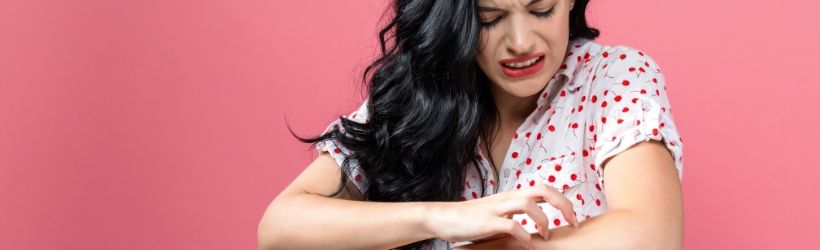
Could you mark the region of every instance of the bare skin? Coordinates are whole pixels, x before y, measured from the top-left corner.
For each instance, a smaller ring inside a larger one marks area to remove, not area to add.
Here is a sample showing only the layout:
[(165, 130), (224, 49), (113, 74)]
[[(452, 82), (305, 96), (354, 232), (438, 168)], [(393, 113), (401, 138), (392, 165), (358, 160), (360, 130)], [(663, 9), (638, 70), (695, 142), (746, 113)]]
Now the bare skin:
[[(573, 214), (570, 201), (551, 186), (540, 184), (534, 187), (502, 192), (489, 196), (462, 202), (364, 202), (361, 193), (349, 179), (345, 189), (335, 197), (323, 197), (334, 192), (339, 183), (340, 168), (328, 153), (321, 154), (271, 202), (261, 218), (258, 228), (259, 249), (388, 249), (435, 237), (451, 241), (482, 241), (461, 249), (682, 249), (683, 221), (681, 192), (671, 155), (662, 145), (655, 141), (640, 143), (605, 162), (606, 193), (610, 211), (584, 222), (582, 227), (563, 227), (546, 231), (550, 218), (535, 204), (544, 201), (566, 214)], [(555, 74), (565, 54), (568, 42), (568, 18), (574, 0), (478, 0), (482, 22), (497, 21), (495, 26), (483, 29), (476, 61), (492, 82), (491, 91), (500, 114), (500, 122), (490, 150), (495, 166), (500, 166), (513, 135), (527, 115), (532, 112), (537, 95)], [(515, 79), (504, 76), (498, 61), (542, 52), (545, 56), (543, 69), (536, 74)], [(541, 238), (527, 233), (519, 223), (509, 219), (515, 213), (526, 213), (539, 225)], [(533, 13), (544, 13), (551, 9), (555, 12), (549, 17), (539, 17)], [(566, 217), (567, 221), (578, 224), (574, 217)]]
[[(481, 31), (479, 47), (477, 51), (477, 63), (491, 81), (491, 92), (500, 115), (497, 132), (493, 137), (489, 152), (482, 146), (485, 155), (490, 155), (496, 168), (501, 166), (515, 131), (526, 118), (536, 107), (536, 99), (560, 66), (565, 56), (569, 40), (569, 14), (573, 0), (548, 0), (532, 1), (518, 0), (512, 1), (490, 0), (478, 0), (478, 6), (481, 22), (485, 24), (495, 23), (491, 26), (485, 26)], [(523, 77), (510, 77), (504, 74), (499, 60), (526, 56), (534, 53), (544, 53), (544, 65), (542, 70), (535, 74)], [(535, 13), (551, 13), (550, 17), (540, 17)]]
[[(512, 136), (519, 124), (533, 109), (537, 95), (560, 66), (568, 43), (568, 23), (569, 13), (574, 4), (572, 0), (515, 0), (511, 1), (495, 0), (478, 0), (482, 23), (496, 22), (493, 26), (482, 30), (480, 46), (477, 61), (479, 65), (492, 81), (493, 98), (501, 115), (500, 130), (490, 150), (495, 166), (501, 166)], [(604, 162), (606, 180), (606, 197), (611, 211), (584, 222), (582, 228), (564, 227), (550, 231), (550, 241), (534, 238), (537, 249), (681, 249), (683, 242), (683, 219), (682, 196), (672, 155), (660, 141), (641, 142)], [(510, 78), (503, 74), (498, 60), (526, 55), (540, 52), (545, 53), (545, 67), (538, 74), (523, 78)], [(508, 237), (463, 247), (462, 249), (517, 249), (528, 246), (513, 238)], [(554, 8), (554, 13), (547, 18), (533, 17), (534, 13), (546, 13), (550, 8)]]
[[(501, 193), (473, 200), (458, 202), (379, 202), (361, 201), (361, 194), (351, 182), (346, 183), (349, 189), (332, 198), (320, 196), (331, 194), (339, 183), (340, 168), (327, 153), (323, 153), (312, 163), (269, 205), (260, 222), (258, 230), (259, 249), (387, 249), (434, 237), (452, 241), (473, 241), (501, 235), (511, 235), (530, 249), (534, 248), (532, 237), (516, 222), (510, 219), (511, 214), (526, 213), (545, 229), (550, 221), (536, 203), (544, 201), (561, 210), (563, 214), (572, 214), (571, 202), (551, 186), (541, 184), (531, 188)], [(578, 224), (574, 217), (564, 217), (568, 221)], [(544, 230), (543, 238), (550, 231)]]
[[(683, 209), (681, 189), (671, 154), (660, 141), (649, 141), (637, 144), (625, 151), (609, 159), (603, 166), (606, 183), (605, 193), (610, 210), (601, 215), (585, 220), (580, 228), (562, 227), (551, 230), (549, 240), (533, 238), (536, 249), (683, 249)], [(527, 249), (520, 241), (508, 237), (457, 248), (463, 250), (494, 249)]]

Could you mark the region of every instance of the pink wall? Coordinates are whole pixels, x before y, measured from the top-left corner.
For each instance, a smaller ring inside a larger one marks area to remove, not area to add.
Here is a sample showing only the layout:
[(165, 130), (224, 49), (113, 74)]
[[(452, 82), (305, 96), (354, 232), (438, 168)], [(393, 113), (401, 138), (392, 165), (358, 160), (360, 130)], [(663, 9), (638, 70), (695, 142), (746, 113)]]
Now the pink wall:
[[(362, 96), (353, 86), (375, 47), (374, 38), (383, 1), (231, 1), (225, 0), (69, 1), (30, 0), (0, 2), (0, 249), (255, 249), (256, 225), (265, 206), (314, 156), (307, 146), (294, 141), (285, 128), (285, 118), (301, 134), (316, 134), (337, 115), (351, 110)], [(817, 1), (673, 1), (620, 0), (594, 2), (591, 7), (593, 23), (602, 29), (601, 43), (633, 45), (652, 54), (664, 68), (677, 121), (686, 143), (684, 181), (687, 249), (802, 249), (817, 248), (820, 197), (813, 189), (820, 171), (815, 160), (807, 159), (818, 149), (820, 109), (818, 69), (820, 22), (816, 17)]]

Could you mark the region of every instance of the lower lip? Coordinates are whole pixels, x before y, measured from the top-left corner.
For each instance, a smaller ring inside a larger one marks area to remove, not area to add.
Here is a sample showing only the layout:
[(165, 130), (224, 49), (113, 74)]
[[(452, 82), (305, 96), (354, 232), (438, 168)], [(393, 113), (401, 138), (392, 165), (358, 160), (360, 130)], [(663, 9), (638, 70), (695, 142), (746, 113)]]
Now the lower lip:
[(545, 58), (542, 58), (533, 64), (523, 68), (510, 68), (502, 65), (503, 72), (506, 76), (515, 78), (522, 77), (537, 73), (539, 71), (543, 68)]

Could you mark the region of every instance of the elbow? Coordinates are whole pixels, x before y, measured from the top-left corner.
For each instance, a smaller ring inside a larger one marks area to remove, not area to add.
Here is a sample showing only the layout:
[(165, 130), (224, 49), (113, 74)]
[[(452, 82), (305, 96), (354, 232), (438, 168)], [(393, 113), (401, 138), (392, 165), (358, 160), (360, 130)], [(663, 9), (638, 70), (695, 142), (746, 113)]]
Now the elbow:
[(682, 225), (680, 227), (674, 226), (667, 227), (668, 230), (660, 233), (656, 236), (654, 240), (654, 244), (660, 249), (681, 250), (683, 249), (684, 239), (684, 231)]
[(257, 230), (257, 244), (259, 250), (274, 250), (276, 245), (277, 241), (274, 234), (270, 233), (269, 224), (268, 226), (263, 219), (259, 224)]
[(283, 242), (285, 237), (282, 236), (282, 230), (278, 228), (274, 218), (275, 213), (274, 213), (271, 205), (266, 212), (262, 217), (257, 227), (257, 244), (259, 250), (273, 250), (286, 248), (287, 244)]
[(259, 250), (270, 250), (287, 249), (287, 245), (279, 235), (280, 234), (276, 233), (272, 225), (266, 225), (263, 221), (259, 226), (257, 230), (257, 244)]

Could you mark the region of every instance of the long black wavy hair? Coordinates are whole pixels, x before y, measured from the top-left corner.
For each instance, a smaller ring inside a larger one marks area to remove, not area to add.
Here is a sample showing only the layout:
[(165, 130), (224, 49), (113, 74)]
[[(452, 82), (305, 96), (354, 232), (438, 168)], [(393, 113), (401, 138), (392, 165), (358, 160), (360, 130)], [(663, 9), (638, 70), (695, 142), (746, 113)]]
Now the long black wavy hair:
[[(480, 137), (487, 141), (494, 132), (498, 113), (489, 91), (490, 81), (474, 60), (482, 27), (475, 0), (394, 0), (385, 14), (391, 14), (392, 18), (379, 32), (381, 55), (365, 69), (362, 80), (367, 89), (368, 123), (358, 123), (340, 116), (341, 130), (338, 126), (315, 138), (302, 138), (294, 134), (300, 141), (314, 144), (326, 140), (332, 140), (348, 149), (350, 153), (343, 164), (338, 191), (328, 196), (335, 196), (344, 188), (350, 168), (350, 160), (356, 160), (370, 184), (363, 197), (370, 201), (458, 201), (463, 190), (466, 167), (477, 167), (475, 147)], [(570, 15), (570, 39), (580, 37), (595, 39), (600, 32), (587, 24), (585, 12), (589, 0), (576, 0)], [(399, 249), (419, 249), (432, 240), (428, 239), (403, 246)]]

